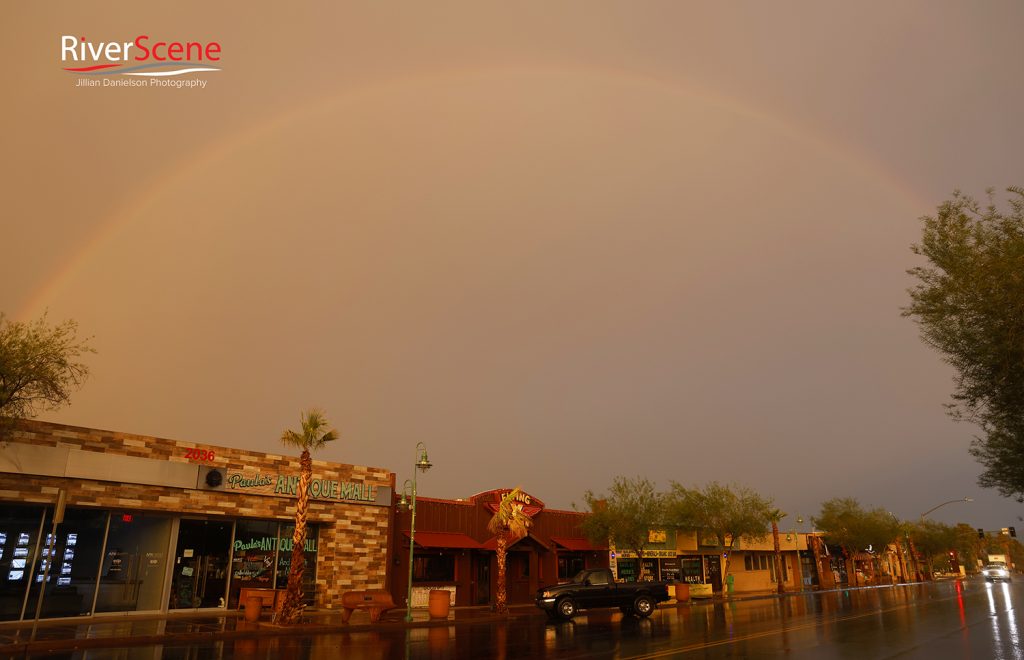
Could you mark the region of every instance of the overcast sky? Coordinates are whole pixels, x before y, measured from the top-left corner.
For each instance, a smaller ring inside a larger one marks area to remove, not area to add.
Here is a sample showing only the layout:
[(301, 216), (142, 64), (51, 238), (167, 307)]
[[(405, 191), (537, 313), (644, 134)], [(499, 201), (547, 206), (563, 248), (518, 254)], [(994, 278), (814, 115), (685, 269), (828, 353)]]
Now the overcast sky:
[[(8, 68), (0, 108), (1, 310), (12, 318), (76, 318), (97, 347), (92, 377), (68, 407), (44, 420), (273, 452), (305, 407), (321, 406), (342, 435), (319, 459), (385, 467), (409, 478), (416, 442), (425, 442), (435, 467), (419, 479), (421, 495), (453, 498), (518, 484), (551, 507), (568, 508), (621, 474), (647, 476), (659, 485), (738, 481), (771, 496), (784, 511), (810, 519), (827, 498), (847, 495), (911, 519), (940, 502), (970, 495), (974, 503), (945, 506), (933, 518), (994, 529), (1020, 521), (1023, 506), (975, 486), (980, 468), (966, 452), (975, 429), (946, 417), (952, 373), (902, 317), (920, 219), (957, 188), (976, 195), (1024, 182), (1024, 88), (1020, 84), (1024, 6), (1017, 2), (702, 2), (341, 3), (253, 5), (20, 3), (7, 7), (0, 43)], [(190, 76), (208, 81), (205, 89), (75, 87), (78, 76), (61, 70), (60, 37), (68, 33), (94, 41), (129, 41), (138, 36), (220, 42), (222, 71)]]

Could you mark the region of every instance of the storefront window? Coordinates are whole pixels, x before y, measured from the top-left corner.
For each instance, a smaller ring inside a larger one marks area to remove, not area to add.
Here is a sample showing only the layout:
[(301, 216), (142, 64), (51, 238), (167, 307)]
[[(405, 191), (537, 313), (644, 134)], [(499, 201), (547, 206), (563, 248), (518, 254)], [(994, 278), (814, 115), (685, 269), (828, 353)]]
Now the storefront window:
[[(303, 602), (311, 605), (315, 600), (315, 584), (318, 542), (318, 527), (314, 525), (307, 525), (305, 546), (303, 555), (304, 567), (302, 582)], [(293, 541), (294, 525), (282, 525), (280, 529), (276, 584), (278, 589), (286, 589), (291, 563), (291, 556)]]
[(584, 560), (581, 553), (575, 553), (573, 554), (559, 554), (558, 561), (558, 577), (561, 581), (570, 579), (580, 571), (584, 569)]
[(682, 557), (680, 560), (680, 570), (683, 582), (691, 584), (704, 584), (703, 565), (701, 557)]
[(277, 554), (278, 523), (274, 521), (237, 521), (231, 571), (231, 593), (229, 599), (229, 607), (237, 607), (241, 588), (274, 588), (275, 581), (274, 576)]
[(107, 543), (100, 573), (100, 585), (96, 605), (96, 612), (132, 611), (157, 610), (161, 608), (163, 587), (167, 565), (167, 556), (172, 522), (170, 518), (134, 513), (115, 513), (111, 517)]
[(618, 580), (626, 582), (637, 582), (637, 559), (619, 559), (617, 563), (617, 568)]
[(455, 567), (454, 556), (442, 553), (429, 555), (414, 554), (413, 577), (413, 582), (450, 582), (455, 580)]
[(80, 616), (91, 614), (100, 564), (101, 549), (107, 522), (108, 512), (91, 509), (66, 509), (64, 521), (56, 526), (56, 536), (53, 540), (53, 561), (47, 573), (46, 569), (49, 558), (52, 524), (52, 508), (47, 511), (42, 540), (30, 590), (26, 619), (34, 616), (38, 596), (46, 572), (46, 583), (41, 612), (43, 618)]
[(666, 558), (660, 560), (660, 566), (661, 572), (660, 576), (662, 580), (675, 582), (681, 580), (680, 563), (678, 558)]
[(658, 559), (648, 559), (646, 558), (642, 560), (642, 581), (656, 581), (659, 579), (658, 566)]
[(0, 511), (0, 620), (20, 620), (30, 576), (37, 554), (36, 544), (39, 539), (43, 512), (43, 506), (13, 506), (5, 504)]

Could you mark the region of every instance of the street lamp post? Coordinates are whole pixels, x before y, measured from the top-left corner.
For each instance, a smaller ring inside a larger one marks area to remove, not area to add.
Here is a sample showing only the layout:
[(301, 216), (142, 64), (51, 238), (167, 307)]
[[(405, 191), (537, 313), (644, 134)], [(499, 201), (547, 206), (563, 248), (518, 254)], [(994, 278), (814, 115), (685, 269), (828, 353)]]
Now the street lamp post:
[(937, 509), (949, 504), (960, 502), (973, 502), (973, 498), (967, 497), (957, 499), (944, 502), (936, 506), (921, 514), (920, 518), (923, 520), (925, 517)]
[[(973, 502), (973, 498), (967, 497), (943, 502), (931, 508), (920, 515), (920, 521), (924, 521), (925, 517), (936, 510), (946, 505), (961, 502), (969, 503)], [(909, 546), (914, 562), (919, 582), (922, 579), (916, 554), (917, 555), (912, 538), (908, 534), (907, 538)], [(932, 577), (929, 572), (928, 580), (932, 580)]]
[[(404, 482), (400, 506), (409, 508), (411, 512), (410, 525), (410, 537), (409, 560), (407, 594), (407, 610), (405, 621), (412, 622), (412, 611), (411, 604), (413, 569), (413, 561), (415, 538), (416, 498), (417, 492), (416, 469), (425, 473), (432, 465), (428, 459), (425, 445), (420, 441), (416, 446), (416, 458), (411, 485), (408, 479)], [(407, 499), (407, 495), (411, 490), (411, 503)]]

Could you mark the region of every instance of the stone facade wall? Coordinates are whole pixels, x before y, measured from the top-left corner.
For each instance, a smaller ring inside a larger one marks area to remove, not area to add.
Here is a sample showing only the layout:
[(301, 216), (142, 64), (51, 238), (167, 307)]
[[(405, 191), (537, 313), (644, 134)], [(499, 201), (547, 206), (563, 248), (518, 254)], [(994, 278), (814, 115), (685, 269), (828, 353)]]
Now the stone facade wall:
[[(234, 493), (223, 490), (199, 490), (115, 482), (36, 476), (0, 472), (0, 502), (55, 503), (59, 488), (68, 490), (68, 507), (94, 507), (124, 511), (145, 510), (216, 517), (294, 520), (294, 497)], [(392, 507), (310, 500), (308, 522), (320, 526), (316, 583), (318, 607), (340, 607), (342, 592), (354, 589), (386, 589), (388, 547)], [(258, 470), (298, 476), (299, 460), (295, 457), (108, 431), (26, 420), (4, 442), (69, 448), (79, 450), (197, 464), (234, 470)], [(394, 487), (394, 474), (384, 469), (313, 461), (313, 477), (344, 482), (356, 481), (382, 487)], [(184, 457), (187, 449), (215, 450), (214, 460), (195, 462)]]

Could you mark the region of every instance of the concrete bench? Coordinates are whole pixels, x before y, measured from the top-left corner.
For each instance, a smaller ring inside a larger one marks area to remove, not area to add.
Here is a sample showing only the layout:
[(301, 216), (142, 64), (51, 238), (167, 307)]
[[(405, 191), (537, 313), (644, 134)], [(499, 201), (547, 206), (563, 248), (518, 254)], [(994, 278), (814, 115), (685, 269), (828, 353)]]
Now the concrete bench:
[(357, 609), (369, 610), (370, 622), (378, 622), (385, 612), (396, 607), (390, 593), (383, 589), (366, 590), (345, 592), (342, 597), (343, 610), (342, 615), (342, 622), (347, 623), (353, 611)]

